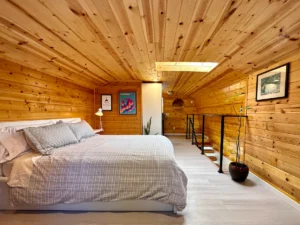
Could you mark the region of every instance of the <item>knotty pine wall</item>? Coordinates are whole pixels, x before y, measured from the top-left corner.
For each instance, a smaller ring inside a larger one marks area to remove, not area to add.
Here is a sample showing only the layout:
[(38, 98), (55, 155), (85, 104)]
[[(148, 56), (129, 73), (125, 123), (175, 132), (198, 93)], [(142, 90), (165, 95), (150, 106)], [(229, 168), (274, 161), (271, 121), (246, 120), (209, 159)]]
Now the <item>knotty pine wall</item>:
[[(197, 112), (202, 113), (233, 114), (237, 113), (240, 105), (246, 105), (251, 108), (247, 110), (248, 118), (242, 132), (244, 135), (244, 143), (245, 161), (251, 171), (298, 202), (300, 201), (300, 60), (290, 61), (291, 69), (289, 87), (289, 94), (288, 98), (267, 101), (256, 102), (255, 98), (256, 86), (256, 78), (258, 74), (284, 64), (288, 61), (283, 61), (268, 67), (266, 70), (261, 70), (247, 76), (237, 72), (232, 71), (225, 74), (221, 79), (216, 81), (193, 95), (195, 99)], [(234, 160), (235, 144), (237, 133), (237, 119), (231, 119), (227, 118), (225, 128), (225, 141), (224, 145), (225, 155)], [(215, 148), (219, 149), (220, 127), (220, 119), (214, 118), (209, 118), (206, 122), (205, 131)], [(245, 93), (247, 94), (235, 95), (239, 93)]]
[[(290, 63), (291, 67), (289, 90), (289, 94), (288, 98), (267, 101), (255, 102), (256, 80), (256, 75), (265, 71), (263, 70), (250, 75), (248, 83), (248, 105), (252, 107), (248, 112), (248, 123), (247, 121), (245, 150), (246, 162), (253, 172), (300, 202), (300, 60), (295, 60)], [(269, 69), (285, 64), (287, 62), (283, 62), (268, 68)]]
[(84, 119), (92, 125), (94, 108), (93, 101), (93, 90), (85, 88), (40, 72), (25, 67), (15, 63), (0, 59), (0, 121), (34, 120), (44, 119), (63, 118), (78, 117)]
[[(196, 110), (198, 114), (229, 114), (238, 115), (240, 106), (245, 106), (247, 83), (247, 76), (239, 72), (229, 71), (219, 79), (197, 92), (193, 95), (196, 105)], [(225, 125), (224, 148), (224, 155), (228, 157), (232, 160), (235, 158), (237, 133), (238, 127), (238, 118), (225, 118)], [(215, 150), (219, 150), (220, 142), (221, 117), (206, 117), (205, 122), (205, 135), (209, 137), (211, 143)], [(244, 120), (243, 120), (241, 140), (243, 142), (244, 134)], [(199, 117), (200, 123), (200, 127), (202, 127), (202, 117)]]
[[(112, 111), (103, 111), (102, 124), (105, 131), (100, 134), (142, 134), (142, 113), (141, 90), (141, 82), (132, 82), (127, 83), (120, 83), (104, 86), (99, 87), (96, 91), (95, 102), (96, 110), (100, 108), (101, 100), (101, 94), (112, 94), (112, 100), (113, 102)], [(118, 108), (118, 92), (125, 92), (129, 90), (130, 92), (135, 91), (137, 99), (137, 115), (119, 115)], [(96, 126), (98, 129), (100, 120), (99, 117), (96, 117)]]
[[(196, 111), (195, 102), (194, 98), (189, 97), (181, 98), (184, 102), (184, 105), (182, 109), (173, 108), (172, 105), (173, 101), (178, 97), (175, 96), (165, 95), (163, 96), (164, 102), (163, 106), (163, 111), (165, 115), (164, 126), (164, 133), (171, 134), (185, 134), (186, 130), (186, 114), (194, 114), (198, 113)], [(197, 118), (195, 121), (195, 127), (198, 128), (197, 133), (199, 130), (199, 121)]]

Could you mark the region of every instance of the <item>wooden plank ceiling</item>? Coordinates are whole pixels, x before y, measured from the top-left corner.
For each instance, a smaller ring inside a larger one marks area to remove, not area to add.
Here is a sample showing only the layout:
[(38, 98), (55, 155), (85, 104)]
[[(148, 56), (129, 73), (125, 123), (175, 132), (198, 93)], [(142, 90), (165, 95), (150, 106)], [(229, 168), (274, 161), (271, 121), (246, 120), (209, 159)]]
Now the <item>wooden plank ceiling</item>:
[[(180, 95), (190, 95), (208, 83), (232, 69), (247, 73), (263, 68), (292, 55), (299, 54), (300, 42), (300, 0), (295, 0), (0, 0), (0, 57), (11, 61), (89, 88), (116, 82), (143, 81), (152, 81), (156, 79), (164, 82), (164, 91), (171, 90)], [(155, 61), (218, 62), (219, 66), (209, 73), (189, 72), (155, 72)]]

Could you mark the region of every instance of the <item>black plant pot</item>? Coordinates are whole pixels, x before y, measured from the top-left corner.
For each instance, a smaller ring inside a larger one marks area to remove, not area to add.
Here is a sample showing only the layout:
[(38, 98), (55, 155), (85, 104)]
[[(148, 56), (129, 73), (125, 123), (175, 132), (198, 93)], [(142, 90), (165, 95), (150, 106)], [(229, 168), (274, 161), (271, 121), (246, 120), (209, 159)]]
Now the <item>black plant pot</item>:
[(249, 173), (249, 169), (247, 165), (240, 163), (235, 162), (231, 162), (229, 166), (229, 171), (231, 176), (234, 181), (241, 182), (245, 181)]

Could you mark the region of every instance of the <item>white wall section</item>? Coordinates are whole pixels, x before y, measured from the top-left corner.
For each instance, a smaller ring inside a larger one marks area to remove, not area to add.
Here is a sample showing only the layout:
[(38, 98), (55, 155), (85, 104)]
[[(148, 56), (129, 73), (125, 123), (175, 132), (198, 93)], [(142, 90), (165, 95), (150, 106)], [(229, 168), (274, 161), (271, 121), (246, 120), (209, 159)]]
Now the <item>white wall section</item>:
[(156, 134), (162, 134), (162, 84), (160, 83), (143, 83), (142, 86), (142, 102), (143, 122), (143, 126), (147, 126), (146, 125), (149, 120), (151, 116), (152, 117), (152, 121), (150, 133), (151, 135)]

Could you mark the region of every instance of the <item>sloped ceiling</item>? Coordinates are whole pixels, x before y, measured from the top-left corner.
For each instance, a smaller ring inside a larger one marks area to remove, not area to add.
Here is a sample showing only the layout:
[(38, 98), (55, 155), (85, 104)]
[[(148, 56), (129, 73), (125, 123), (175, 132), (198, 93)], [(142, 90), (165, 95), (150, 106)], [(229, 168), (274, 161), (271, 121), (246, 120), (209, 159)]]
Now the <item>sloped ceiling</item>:
[[(300, 1), (296, 0), (1, 0), (0, 5), (0, 57), (90, 88), (116, 82), (151, 81), (156, 78), (164, 83), (164, 91), (171, 90), (180, 95), (190, 95), (203, 86), (230, 70), (237, 70), (247, 74), (254, 70), (263, 68), (292, 55), (299, 54), (300, 42)], [(209, 73), (189, 72), (155, 72), (155, 61), (218, 62), (219, 66)]]

